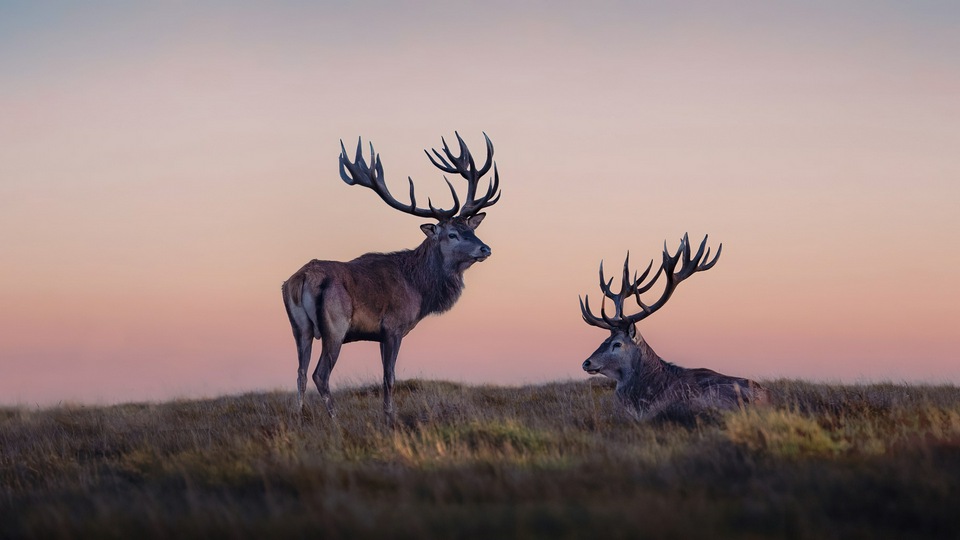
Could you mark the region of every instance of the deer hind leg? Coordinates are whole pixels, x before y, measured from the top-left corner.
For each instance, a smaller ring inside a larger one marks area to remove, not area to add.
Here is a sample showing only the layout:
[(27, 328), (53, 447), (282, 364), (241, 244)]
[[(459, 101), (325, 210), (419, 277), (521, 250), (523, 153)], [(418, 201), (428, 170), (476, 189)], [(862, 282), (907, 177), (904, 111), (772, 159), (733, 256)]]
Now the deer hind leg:
[(313, 379), (330, 416), (335, 418), (336, 412), (329, 385), (330, 376), (336, 363), (350, 324), (350, 304), (345, 292), (334, 288), (326, 291), (322, 302), (318, 302), (316, 313), (317, 324), (322, 344), (321, 352), (318, 364), (313, 374)]
[(329, 415), (336, 418), (336, 411), (329, 385), (330, 376), (338, 358), (342, 344), (342, 336), (340, 339), (326, 338), (322, 338), (322, 348), (318, 364), (313, 374), (313, 379), (315, 383)]
[[(313, 325), (303, 306), (298, 304), (290, 297), (285, 284), (284, 291), (285, 306), (292, 329), (298, 352), (298, 378), (297, 382), (298, 394), (298, 408), (302, 413), (303, 407), (303, 399), (307, 381), (306, 376), (310, 361), (314, 336)], [(302, 282), (295, 285), (301, 286)]]
[(383, 378), (383, 409), (386, 416), (387, 420), (391, 425), (395, 424), (395, 411), (393, 403), (393, 391), (395, 379), (395, 367), (401, 341), (401, 339), (396, 337), (388, 336), (380, 343), (380, 347), (384, 373)]
[(302, 413), (303, 407), (303, 397), (305, 393), (307, 381), (307, 373), (311, 359), (313, 336), (309, 334), (303, 334), (297, 336), (298, 352), (298, 358), (299, 362), (297, 383), (298, 393), (298, 408)]

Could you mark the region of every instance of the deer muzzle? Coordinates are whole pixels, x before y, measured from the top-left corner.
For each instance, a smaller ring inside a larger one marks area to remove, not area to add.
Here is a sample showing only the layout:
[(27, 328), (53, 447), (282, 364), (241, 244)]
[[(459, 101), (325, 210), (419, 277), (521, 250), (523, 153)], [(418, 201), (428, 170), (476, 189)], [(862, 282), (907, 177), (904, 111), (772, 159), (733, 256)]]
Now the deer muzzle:
[(492, 251), (490, 247), (486, 244), (482, 244), (479, 249), (479, 254), (475, 258), (478, 262), (483, 261), (491, 255), (492, 255)]

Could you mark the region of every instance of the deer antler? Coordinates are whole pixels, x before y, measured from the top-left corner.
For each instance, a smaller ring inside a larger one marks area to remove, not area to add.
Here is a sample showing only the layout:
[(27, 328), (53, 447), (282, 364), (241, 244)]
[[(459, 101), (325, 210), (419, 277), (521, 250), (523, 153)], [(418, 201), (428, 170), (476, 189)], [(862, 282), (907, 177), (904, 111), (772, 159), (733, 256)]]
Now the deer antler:
[[(639, 283), (646, 279), (652, 267), (653, 261), (649, 263), (642, 275), (638, 276), (634, 273), (633, 281), (630, 279), (629, 262), (629, 251), (624, 263), (621, 286), (618, 293), (612, 293), (613, 277), (606, 281), (603, 269), (603, 264), (601, 260), (599, 273), (600, 279), (600, 287), (605, 296), (601, 305), (601, 317), (599, 318), (593, 315), (589, 307), (589, 300), (588, 296), (580, 300), (583, 319), (592, 325), (607, 329), (611, 329), (620, 326), (620, 322), (623, 318), (623, 300), (637, 292)], [(613, 301), (615, 312), (612, 319), (605, 313), (605, 304), (607, 297)], [(663, 270), (661, 266), (653, 280), (655, 280)], [(645, 287), (644, 291), (650, 287)]]
[[(630, 279), (629, 270), (629, 252), (624, 264), (621, 288), (618, 293), (613, 293), (611, 289), (613, 278), (608, 281), (604, 277), (602, 261), (600, 267), (600, 287), (605, 296), (601, 307), (601, 317), (595, 316), (590, 309), (587, 295), (580, 302), (582, 317), (587, 323), (604, 329), (627, 328), (652, 314), (665, 305), (679, 284), (695, 272), (708, 270), (716, 264), (722, 251), (722, 242), (714, 257), (710, 260), (710, 249), (706, 247), (708, 236), (704, 237), (695, 256), (691, 256), (688, 234), (684, 234), (676, 254), (670, 254), (665, 242), (661, 266), (647, 284), (643, 284), (652, 268), (652, 260), (641, 276)], [(644, 304), (640, 295), (652, 288), (662, 274), (666, 276), (665, 288), (658, 300), (651, 305)], [(632, 315), (623, 315), (623, 300), (629, 296), (634, 296), (642, 312)], [(605, 298), (609, 298), (614, 302), (615, 312), (612, 319), (605, 312)], [(676, 271), (679, 263), (680, 269)]]
[(447, 183), (454, 200), (454, 207), (448, 210), (437, 209), (432, 205), (432, 201), (428, 198), (428, 209), (417, 208), (412, 177), (408, 177), (410, 201), (409, 205), (400, 202), (390, 194), (383, 178), (383, 169), (379, 155), (375, 153), (372, 143), (370, 143), (370, 150), (372, 166), (368, 166), (363, 156), (361, 141), (358, 137), (358, 143), (356, 156), (353, 162), (348, 159), (345, 148), (341, 139), (341, 153), (339, 158), (341, 178), (349, 185), (359, 185), (372, 189), (385, 202), (390, 206), (403, 212), (420, 217), (434, 218), (440, 221), (453, 217), (461, 207), (457, 194), (451, 183), (447, 179)]
[[(443, 156), (436, 149), (432, 149), (433, 155), (425, 149), (425, 152), (432, 163), (441, 170), (448, 173), (457, 173), (468, 181), (467, 195), (458, 217), (468, 217), (476, 214), (484, 208), (494, 205), (499, 199), (499, 177), (496, 165), (493, 161), (494, 148), (488, 136), (483, 133), (486, 144), (487, 156), (482, 168), (477, 169), (476, 164), (470, 152), (462, 138), (455, 132), (459, 144), (460, 156), (455, 156), (443, 138)], [(494, 177), (488, 185), (486, 193), (477, 200), (476, 195), (480, 179), (484, 175), (490, 170), (492, 164), (494, 172)]]

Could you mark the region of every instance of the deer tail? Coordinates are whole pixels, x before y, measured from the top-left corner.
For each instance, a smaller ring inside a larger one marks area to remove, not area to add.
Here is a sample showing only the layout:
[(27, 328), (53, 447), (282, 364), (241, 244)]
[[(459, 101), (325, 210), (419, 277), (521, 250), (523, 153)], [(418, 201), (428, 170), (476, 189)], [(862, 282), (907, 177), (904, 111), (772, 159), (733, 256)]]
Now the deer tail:
[(298, 272), (283, 284), (283, 288), (285, 292), (284, 296), (285, 302), (288, 299), (293, 302), (293, 305), (298, 307), (302, 305), (302, 297), (305, 278), (303, 272)]

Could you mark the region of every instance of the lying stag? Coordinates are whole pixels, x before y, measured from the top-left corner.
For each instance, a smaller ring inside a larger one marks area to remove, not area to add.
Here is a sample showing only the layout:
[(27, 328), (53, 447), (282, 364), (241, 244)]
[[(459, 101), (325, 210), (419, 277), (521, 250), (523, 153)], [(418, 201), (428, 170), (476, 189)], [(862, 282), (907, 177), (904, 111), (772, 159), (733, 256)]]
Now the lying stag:
[[(322, 350), (313, 378), (329, 414), (336, 415), (329, 387), (329, 379), (343, 344), (356, 341), (379, 341), (383, 367), (383, 407), (389, 421), (395, 419), (392, 398), (397, 356), (401, 341), (425, 316), (450, 310), (464, 289), (462, 274), (468, 267), (491, 256), (491, 249), (478, 238), (474, 232), (485, 216), (481, 210), (499, 201), (499, 176), (493, 160), (493, 145), (485, 133), (487, 155), (485, 163), (478, 169), (464, 141), (457, 135), (459, 154), (455, 156), (443, 139), (443, 155), (436, 150), (427, 155), (433, 164), (446, 173), (457, 173), (467, 181), (466, 199), (462, 205), (453, 186), (446, 180), (454, 201), (449, 210), (437, 209), (428, 199), (428, 208), (417, 208), (412, 177), (408, 177), (410, 204), (404, 204), (393, 197), (387, 189), (379, 156), (370, 144), (371, 164), (367, 166), (359, 140), (355, 159), (351, 163), (341, 140), (340, 175), (348, 185), (358, 185), (371, 189), (391, 207), (414, 216), (437, 219), (437, 223), (420, 225), (426, 237), (416, 249), (385, 253), (368, 253), (348, 262), (312, 260), (292, 275), (282, 286), (283, 299), (297, 345), (299, 357), (298, 382), (298, 406), (302, 410), (313, 339), (322, 340)], [(476, 197), (480, 180), (493, 166), (493, 177), (482, 196)]]
[[(664, 306), (679, 283), (694, 273), (712, 268), (720, 256), (722, 244), (711, 261), (709, 247), (704, 254), (707, 238), (702, 241), (696, 254), (692, 257), (688, 238), (685, 234), (676, 253), (671, 255), (665, 243), (662, 264), (651, 280), (643, 285), (652, 268), (653, 260), (639, 277), (630, 278), (629, 252), (624, 264), (621, 288), (616, 294), (611, 291), (613, 279), (605, 280), (602, 261), (600, 267), (600, 286), (604, 296), (600, 317), (595, 316), (590, 309), (588, 298), (581, 299), (580, 303), (583, 319), (589, 324), (608, 330), (612, 333), (589, 358), (583, 362), (582, 368), (590, 374), (600, 373), (617, 381), (616, 396), (637, 419), (651, 418), (675, 405), (683, 405), (694, 411), (715, 408), (736, 408), (746, 404), (768, 402), (768, 391), (755, 382), (748, 379), (724, 375), (708, 369), (686, 369), (667, 362), (658, 356), (636, 329), (636, 324)], [(665, 287), (659, 299), (651, 305), (644, 304), (640, 295), (651, 289), (661, 276), (665, 276)], [(636, 300), (641, 311), (633, 315), (624, 315), (623, 301), (632, 295)], [(615, 311), (613, 317), (609, 317), (604, 309), (607, 297), (613, 301)]]

